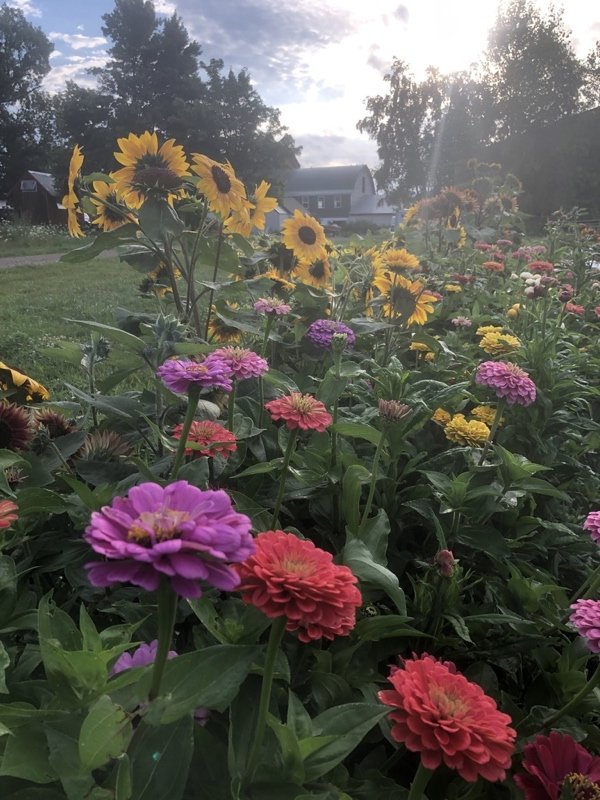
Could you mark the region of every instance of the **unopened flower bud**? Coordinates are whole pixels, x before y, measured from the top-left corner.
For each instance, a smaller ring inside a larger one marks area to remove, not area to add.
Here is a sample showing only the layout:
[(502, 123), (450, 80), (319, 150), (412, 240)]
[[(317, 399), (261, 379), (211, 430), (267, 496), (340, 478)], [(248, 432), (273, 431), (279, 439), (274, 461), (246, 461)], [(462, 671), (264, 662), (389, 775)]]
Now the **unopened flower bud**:
[(447, 549), (443, 549), (437, 552), (433, 560), (433, 564), (439, 572), (439, 574), (445, 577), (452, 577), (455, 571), (456, 566), (458, 562), (454, 557), (452, 552)]
[(406, 417), (412, 412), (412, 408), (407, 405), (395, 400), (386, 400), (380, 399), (378, 404), (380, 416), (386, 420), (392, 422), (397, 422)]
[(558, 293), (558, 298), (561, 302), (565, 303), (570, 301), (573, 297), (573, 291), (572, 287), (568, 286), (562, 286)]

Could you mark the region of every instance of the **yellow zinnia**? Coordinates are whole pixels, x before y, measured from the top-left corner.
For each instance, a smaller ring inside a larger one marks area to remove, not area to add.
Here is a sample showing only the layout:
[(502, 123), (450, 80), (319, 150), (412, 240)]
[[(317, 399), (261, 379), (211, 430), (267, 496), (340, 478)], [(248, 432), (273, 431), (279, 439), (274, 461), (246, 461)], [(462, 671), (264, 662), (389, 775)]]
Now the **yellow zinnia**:
[(233, 210), (238, 211), (243, 208), (248, 208), (245, 188), (241, 180), (236, 177), (233, 167), (228, 162), (222, 163), (217, 162), (205, 155), (194, 153), (192, 157), (193, 163), (191, 168), (199, 177), (198, 188), (206, 197), (211, 210), (226, 219)]
[(282, 224), (282, 237), (285, 247), (292, 251), (298, 260), (311, 263), (317, 260), (325, 258), (325, 235), (324, 230), (320, 223), (312, 217), (303, 213), (296, 209), (293, 216), (285, 220)]
[(485, 423), (475, 420), (467, 421), (463, 414), (455, 414), (447, 424), (444, 429), (444, 433), (449, 440), (460, 445), (475, 447), (484, 445), (490, 435), (490, 430)]
[(502, 326), (486, 325), (478, 327), (476, 331), (476, 336), (484, 336), (489, 333), (500, 333), (504, 330)]
[(384, 315), (390, 318), (398, 317), (405, 325), (424, 324), (427, 320), (428, 316), (434, 312), (434, 305), (437, 301), (437, 297), (427, 290), (422, 282), (409, 280), (400, 275), (392, 275), (386, 272), (375, 279), (373, 284), (380, 294), (384, 301), (383, 308)]
[(449, 293), (460, 293), (463, 291), (461, 286), (457, 284), (453, 284), (449, 283), (449, 284), (444, 285), (444, 290)]
[(67, 219), (68, 231), (71, 236), (75, 238), (82, 238), (84, 234), (80, 226), (78, 215), (79, 200), (76, 193), (75, 184), (83, 165), (84, 157), (82, 152), (77, 144), (74, 147), (69, 166), (67, 186), (68, 190), (66, 195), (62, 198), (62, 205), (67, 209)]
[(493, 332), (485, 334), (478, 345), (489, 355), (500, 355), (510, 353), (520, 348), (522, 343), (517, 337), (507, 334)]
[(18, 402), (41, 402), (49, 399), (50, 395), (48, 390), (40, 383), (26, 375), (2, 362), (0, 362), (0, 391), (9, 394), (12, 399)]
[[(490, 406), (484, 405), (473, 407), (470, 413), (472, 417), (484, 423), (490, 427), (493, 425), (496, 413), (496, 409)], [(502, 426), (505, 417), (500, 417), (499, 426)]]
[(109, 231), (117, 229), (126, 223), (134, 221), (134, 218), (130, 211), (123, 202), (122, 197), (116, 183), (111, 184), (103, 181), (94, 181), (92, 185), (94, 193), (90, 199), (97, 209), (98, 215), (92, 220), (92, 224), (96, 225), (104, 231)]
[(432, 416), (432, 421), (444, 427), (449, 423), (452, 418), (451, 414), (442, 408), (437, 408)]
[(117, 184), (117, 188), (124, 202), (130, 207), (136, 209), (141, 207), (146, 197), (153, 193), (159, 193), (170, 201), (176, 197), (183, 196), (182, 178), (189, 175), (189, 166), (182, 146), (176, 144), (174, 139), (167, 140), (159, 147), (157, 133), (146, 131), (141, 136), (131, 133), (127, 136), (116, 140), (120, 150), (114, 153), (115, 159), (123, 166), (112, 175)]

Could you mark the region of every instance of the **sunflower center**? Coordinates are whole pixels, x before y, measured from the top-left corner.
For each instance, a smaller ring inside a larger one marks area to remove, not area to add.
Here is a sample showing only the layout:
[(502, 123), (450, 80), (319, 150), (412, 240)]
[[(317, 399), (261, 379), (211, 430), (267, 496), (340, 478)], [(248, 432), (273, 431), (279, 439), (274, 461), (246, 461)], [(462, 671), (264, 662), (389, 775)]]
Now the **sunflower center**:
[(150, 547), (155, 543), (173, 539), (179, 537), (181, 524), (191, 519), (189, 513), (166, 508), (153, 512), (142, 512), (127, 531), (127, 540), (145, 547)]
[(223, 170), (219, 165), (212, 165), (211, 170), (212, 176), (218, 190), (222, 194), (228, 194), (231, 190), (231, 181), (225, 170)]
[(120, 202), (114, 192), (107, 194), (105, 199), (105, 203), (111, 204), (109, 205), (102, 204), (101, 212), (105, 219), (111, 222), (123, 222), (124, 214), (114, 209), (113, 207), (121, 208)]
[(306, 245), (311, 245), (315, 244), (317, 237), (315, 230), (311, 227), (307, 226), (301, 226), (298, 231), (298, 236), (301, 241)]
[(134, 174), (133, 183), (137, 184), (150, 188), (173, 189), (178, 188), (181, 184), (181, 178), (171, 169), (161, 164), (143, 164), (140, 160)]
[(416, 302), (414, 297), (410, 291), (401, 286), (393, 286), (390, 295), (390, 301), (394, 309), (401, 314), (410, 314), (416, 309)]
[(6, 423), (0, 420), (0, 449), (9, 449), (12, 442), (12, 434), (11, 427)]
[(326, 273), (324, 261), (316, 261), (309, 269), (309, 271), (312, 276), (317, 279), (323, 279)]

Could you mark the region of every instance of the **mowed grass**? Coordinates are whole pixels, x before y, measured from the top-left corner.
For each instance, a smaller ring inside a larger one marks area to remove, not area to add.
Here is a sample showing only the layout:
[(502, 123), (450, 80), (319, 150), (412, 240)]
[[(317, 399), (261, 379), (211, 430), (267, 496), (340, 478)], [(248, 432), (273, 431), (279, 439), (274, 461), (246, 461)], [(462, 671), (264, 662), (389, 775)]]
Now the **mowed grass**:
[(14, 223), (0, 223), (0, 258), (44, 254), (61, 253), (82, 245), (86, 243), (86, 239), (74, 240), (69, 236), (66, 229), (58, 226), (30, 226)]
[(47, 357), (39, 352), (44, 348), (59, 345), (66, 340), (81, 342), (89, 341), (90, 329), (66, 322), (65, 318), (89, 320), (115, 325), (115, 308), (120, 307), (133, 311), (157, 312), (158, 308), (155, 299), (142, 297), (138, 291), (141, 275), (126, 264), (114, 259), (106, 259), (77, 264), (53, 264), (0, 270), (0, 360), (20, 369), (41, 382), (51, 391), (53, 399), (66, 399), (69, 395), (65, 387), (66, 382), (86, 388), (86, 378), (83, 368)]

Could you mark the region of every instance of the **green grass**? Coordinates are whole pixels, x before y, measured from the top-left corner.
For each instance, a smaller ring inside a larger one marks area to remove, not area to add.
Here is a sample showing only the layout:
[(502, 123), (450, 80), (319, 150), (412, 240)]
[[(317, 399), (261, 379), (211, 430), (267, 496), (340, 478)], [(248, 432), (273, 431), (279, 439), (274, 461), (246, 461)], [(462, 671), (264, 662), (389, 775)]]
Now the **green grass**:
[(42, 348), (59, 345), (66, 340), (78, 342), (89, 341), (90, 331), (84, 327), (65, 322), (65, 318), (89, 320), (111, 324), (115, 323), (114, 309), (121, 307), (134, 311), (154, 313), (157, 309), (156, 301), (142, 297), (138, 291), (141, 275), (115, 258), (78, 264), (53, 264), (31, 267), (19, 267), (0, 271), (1, 290), (0, 295), (0, 360), (20, 369), (45, 385), (51, 391), (53, 399), (64, 399), (67, 395), (64, 382), (85, 387), (86, 381), (83, 369), (39, 354)]
[(7, 257), (57, 253), (61, 253), (84, 244), (85, 240), (75, 240), (70, 237), (65, 229), (58, 226), (27, 225), (19, 223), (0, 223), (0, 258)]

